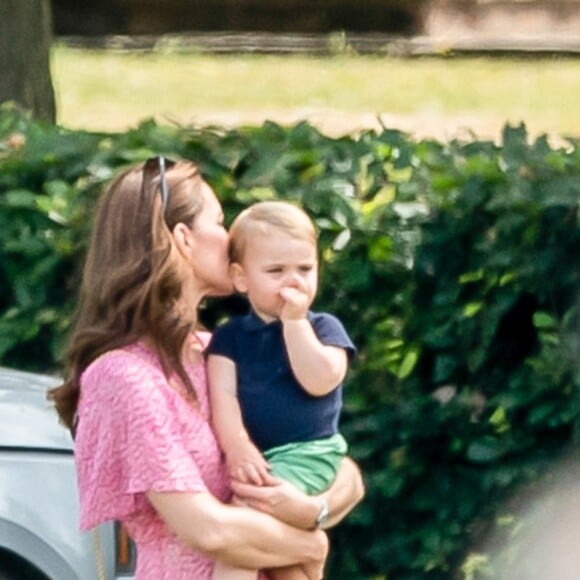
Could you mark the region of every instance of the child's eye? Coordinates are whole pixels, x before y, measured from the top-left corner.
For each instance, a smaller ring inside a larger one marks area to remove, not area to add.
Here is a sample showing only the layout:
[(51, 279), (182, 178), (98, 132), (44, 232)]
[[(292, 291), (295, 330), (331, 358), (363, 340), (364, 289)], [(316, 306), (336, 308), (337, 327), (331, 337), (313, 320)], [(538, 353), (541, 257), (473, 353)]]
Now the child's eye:
[(267, 270), (267, 273), (275, 274), (280, 273), (282, 273), (283, 269), (280, 267), (276, 267), (278, 268), (271, 268)]
[(313, 268), (313, 266), (311, 265), (302, 265), (304, 266), (300, 266), (299, 270), (302, 272), (306, 273), (311, 271)]

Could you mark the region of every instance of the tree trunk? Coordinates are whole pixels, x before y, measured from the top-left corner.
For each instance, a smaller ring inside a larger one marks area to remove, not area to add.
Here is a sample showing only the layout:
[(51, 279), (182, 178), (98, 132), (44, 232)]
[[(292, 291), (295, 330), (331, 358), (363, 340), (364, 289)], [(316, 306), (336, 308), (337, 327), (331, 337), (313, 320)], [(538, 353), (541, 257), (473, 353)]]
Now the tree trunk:
[(50, 0), (0, 0), (0, 102), (13, 101), (26, 109), (30, 110), (35, 118), (55, 123), (56, 113), (54, 92), (51, 79), (49, 56), (52, 37), (52, 21)]

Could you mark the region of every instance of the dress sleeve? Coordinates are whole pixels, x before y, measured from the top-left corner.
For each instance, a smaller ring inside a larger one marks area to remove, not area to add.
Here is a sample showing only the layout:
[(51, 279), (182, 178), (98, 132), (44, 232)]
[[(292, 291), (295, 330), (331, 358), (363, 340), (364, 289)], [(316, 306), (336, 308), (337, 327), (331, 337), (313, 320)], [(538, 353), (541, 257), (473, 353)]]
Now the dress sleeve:
[(205, 351), (205, 355), (207, 356), (212, 354), (222, 356), (234, 360), (236, 359), (235, 354), (235, 333), (231, 321), (229, 321), (217, 327), (213, 332)]
[(319, 339), (323, 344), (340, 347), (344, 348), (347, 353), (348, 358), (351, 359), (356, 355), (356, 348), (353, 343), (340, 320), (331, 314), (325, 313), (312, 314), (310, 319), (315, 332)]
[(127, 353), (119, 351), (105, 355), (93, 363), (81, 379), (81, 402), (79, 408), (79, 420), (75, 443), (75, 455), (81, 504), (81, 527), (88, 528), (110, 519), (120, 519), (135, 511), (136, 495), (151, 491), (184, 491), (201, 492), (207, 489), (185, 439), (177, 407), (179, 395), (167, 383), (161, 369)]

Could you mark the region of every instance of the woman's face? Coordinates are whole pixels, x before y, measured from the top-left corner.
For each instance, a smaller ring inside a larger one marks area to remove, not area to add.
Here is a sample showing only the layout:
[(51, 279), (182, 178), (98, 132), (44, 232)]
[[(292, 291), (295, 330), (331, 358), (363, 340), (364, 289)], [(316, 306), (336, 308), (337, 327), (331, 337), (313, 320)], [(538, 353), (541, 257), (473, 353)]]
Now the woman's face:
[(204, 294), (212, 296), (219, 296), (228, 295), (233, 292), (233, 288), (229, 273), (228, 248), (228, 234), (224, 226), (224, 215), (220, 204), (211, 188), (207, 183), (203, 182), (202, 187), (203, 206), (201, 210), (194, 220), (192, 232), (196, 248), (193, 264), (196, 279)]

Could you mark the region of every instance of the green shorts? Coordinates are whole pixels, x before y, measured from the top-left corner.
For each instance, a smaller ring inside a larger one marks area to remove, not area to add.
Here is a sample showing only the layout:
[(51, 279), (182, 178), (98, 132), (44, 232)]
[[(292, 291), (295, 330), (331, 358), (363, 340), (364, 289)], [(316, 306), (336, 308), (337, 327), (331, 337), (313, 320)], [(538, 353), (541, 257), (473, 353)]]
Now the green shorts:
[(328, 438), (304, 442), (291, 443), (267, 450), (264, 454), (270, 465), (272, 475), (288, 481), (309, 495), (314, 495), (325, 491), (335, 479), (339, 466), (347, 451), (347, 443), (342, 435), (337, 434)]

